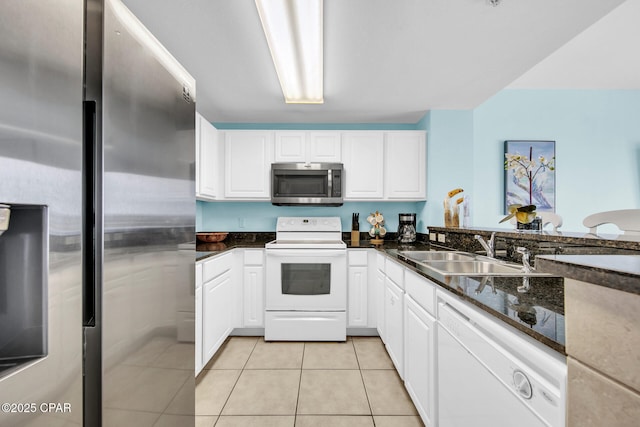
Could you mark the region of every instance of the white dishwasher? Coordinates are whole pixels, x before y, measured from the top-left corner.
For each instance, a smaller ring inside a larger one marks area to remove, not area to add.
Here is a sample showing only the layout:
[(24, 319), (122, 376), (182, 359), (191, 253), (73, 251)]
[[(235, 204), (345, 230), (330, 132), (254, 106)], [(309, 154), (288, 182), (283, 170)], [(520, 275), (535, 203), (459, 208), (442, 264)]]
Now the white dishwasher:
[(529, 337), (515, 332), (472, 305), (451, 294), (438, 290), (438, 401), (439, 427), (533, 427), (544, 426), (565, 427), (566, 357)]

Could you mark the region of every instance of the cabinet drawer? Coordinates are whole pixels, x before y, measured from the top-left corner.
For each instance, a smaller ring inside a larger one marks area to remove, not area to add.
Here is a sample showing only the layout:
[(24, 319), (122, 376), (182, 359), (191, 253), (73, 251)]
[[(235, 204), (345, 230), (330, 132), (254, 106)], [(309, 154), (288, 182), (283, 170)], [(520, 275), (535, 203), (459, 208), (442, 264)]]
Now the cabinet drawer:
[(380, 253), (376, 253), (376, 261), (377, 269), (383, 272), (384, 274), (385, 270), (385, 262), (386, 258), (384, 254)]
[(264, 253), (263, 249), (248, 249), (244, 251), (244, 265), (263, 265)]
[(390, 278), (402, 289), (404, 289), (404, 272), (405, 268), (397, 262), (387, 258), (385, 265), (385, 269), (386, 275)]
[(427, 279), (417, 274), (410, 271), (407, 271), (404, 278), (405, 292), (418, 304), (431, 315), (435, 315), (435, 286)]
[(348, 253), (348, 262), (350, 266), (367, 266), (367, 250), (349, 250)]
[(203, 269), (203, 282), (205, 283), (214, 278), (227, 271), (231, 269), (233, 259), (231, 252), (215, 257), (207, 261), (205, 261)]

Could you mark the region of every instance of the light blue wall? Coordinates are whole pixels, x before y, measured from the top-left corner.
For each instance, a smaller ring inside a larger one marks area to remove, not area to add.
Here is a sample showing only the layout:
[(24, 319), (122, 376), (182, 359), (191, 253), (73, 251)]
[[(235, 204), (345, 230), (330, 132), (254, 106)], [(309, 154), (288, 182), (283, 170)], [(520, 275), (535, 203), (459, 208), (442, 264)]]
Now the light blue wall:
[(475, 203), (474, 197), (473, 162), (474, 149), (473, 142), (473, 112), (469, 110), (462, 111), (454, 110), (437, 110), (429, 112), (417, 125), (427, 131), (427, 202), (419, 213), (419, 217), (425, 225), (444, 226), (444, 216), (443, 201), (450, 190), (460, 187), (465, 190), (459, 196), (466, 195), (471, 196), (472, 215)]
[[(366, 218), (371, 212), (380, 211), (385, 218), (385, 226), (389, 232), (397, 232), (398, 213), (413, 212), (417, 213), (422, 210), (425, 202), (346, 202), (342, 207), (298, 207), (274, 206), (268, 202), (207, 202), (197, 201), (197, 210), (196, 227), (197, 231), (237, 231), (241, 232), (256, 231), (275, 231), (276, 218), (280, 216), (341, 216), (343, 231), (349, 231), (351, 227), (351, 215), (355, 212), (360, 213), (360, 231), (367, 231), (369, 227), (366, 222)], [(295, 123), (291, 124), (285, 123), (213, 123), (217, 129), (259, 129), (282, 130), (414, 130), (419, 129), (416, 124), (319, 124), (313, 123), (305, 124)], [(418, 220), (417, 229), (426, 231), (426, 223)]]
[[(343, 231), (351, 231), (351, 214), (355, 212), (360, 213), (360, 231), (368, 231), (369, 227), (366, 222), (366, 217), (377, 210), (381, 212), (385, 219), (385, 227), (390, 232), (396, 232), (398, 225), (398, 214), (406, 212), (418, 212), (424, 203), (372, 202), (346, 202), (342, 207), (297, 207), (275, 206), (267, 202), (207, 202), (197, 201), (197, 207), (199, 219), (196, 224), (197, 231), (206, 231), (271, 232), (275, 231), (276, 219), (281, 216), (341, 216)], [(424, 224), (418, 223), (418, 228), (426, 226)]]
[[(474, 224), (497, 228), (499, 219), (503, 217), (503, 167), (504, 141), (512, 139), (556, 140), (556, 211), (564, 220), (562, 231), (586, 231), (581, 219), (592, 213), (616, 209), (640, 208), (640, 90), (615, 91), (593, 90), (503, 90), (473, 111), (474, 156), (470, 168), (473, 172), (475, 207)], [(616, 232), (617, 228), (611, 226), (601, 229), (605, 232)]]

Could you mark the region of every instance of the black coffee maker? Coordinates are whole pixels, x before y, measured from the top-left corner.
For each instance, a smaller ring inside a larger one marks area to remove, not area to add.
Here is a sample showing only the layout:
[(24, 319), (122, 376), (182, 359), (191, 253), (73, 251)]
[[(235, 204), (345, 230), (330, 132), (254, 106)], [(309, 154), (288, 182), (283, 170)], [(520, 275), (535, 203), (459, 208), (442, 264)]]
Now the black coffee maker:
[(398, 242), (407, 244), (410, 243), (415, 243), (416, 239), (416, 213), (400, 213), (399, 215), (398, 238)]

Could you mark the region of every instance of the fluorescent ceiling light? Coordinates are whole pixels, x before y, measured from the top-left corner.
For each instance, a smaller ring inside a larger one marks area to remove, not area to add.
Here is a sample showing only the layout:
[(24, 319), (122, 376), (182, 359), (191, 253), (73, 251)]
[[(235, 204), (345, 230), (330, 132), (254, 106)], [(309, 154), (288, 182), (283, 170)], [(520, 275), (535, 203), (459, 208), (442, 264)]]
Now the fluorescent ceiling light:
[(323, 103), (323, 0), (255, 0), (256, 5), (286, 103), (303, 103), (316, 104)]

